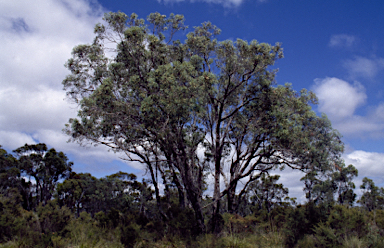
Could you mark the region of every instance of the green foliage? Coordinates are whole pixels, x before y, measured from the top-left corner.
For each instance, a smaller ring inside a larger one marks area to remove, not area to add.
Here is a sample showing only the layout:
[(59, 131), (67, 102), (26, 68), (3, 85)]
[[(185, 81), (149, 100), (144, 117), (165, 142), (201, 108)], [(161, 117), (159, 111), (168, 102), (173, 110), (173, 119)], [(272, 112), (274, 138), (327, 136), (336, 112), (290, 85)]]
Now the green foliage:
[(46, 204), (52, 197), (59, 180), (66, 179), (71, 172), (73, 163), (68, 161), (68, 159), (63, 152), (56, 152), (56, 150), (52, 148), (48, 150), (47, 146), (42, 143), (34, 145), (29, 145), (27, 144), (13, 151), (18, 155), (21, 171), (26, 177), (35, 179), (34, 181), (36, 192), (35, 202), (28, 204), (28, 211), (41, 203)]
[(353, 236), (345, 240), (342, 247), (347, 248), (361, 248), (370, 247), (366, 245), (366, 241), (365, 243), (364, 240), (358, 238), (358, 237)]
[(124, 246), (125, 247), (129, 248), (133, 248), (139, 236), (138, 231), (132, 227), (130, 226), (124, 226), (126, 227), (121, 227), (121, 239), (120, 237), (121, 242)]
[(249, 232), (253, 231), (252, 230), (252, 228), (257, 221), (255, 217), (251, 216), (243, 217), (236, 214), (232, 214), (226, 213), (223, 216), (225, 228), (223, 231), (229, 234), (239, 234)]
[(356, 195), (354, 192), (355, 186), (352, 181), (355, 176), (359, 175), (357, 170), (352, 164), (346, 167), (342, 161), (336, 162), (334, 160), (333, 168), (326, 170), (318, 170), (318, 168), (309, 170), (306, 174), (301, 180), (305, 183), (304, 191), (306, 192), (306, 196), (308, 200), (316, 204), (326, 204), (331, 205), (336, 202), (343, 205), (352, 206), (356, 199)]
[(294, 246), (297, 248), (311, 248), (316, 247), (316, 241), (317, 241), (313, 235), (306, 234), (302, 239), (298, 240), (297, 244)]
[(56, 201), (50, 201), (45, 205), (40, 204), (37, 209), (37, 213), (39, 217), (40, 226), (42, 232), (46, 234), (51, 233), (56, 233), (63, 236), (67, 232), (66, 228), (70, 221), (73, 215), (70, 210), (66, 207), (59, 207)]
[(18, 165), (18, 161), (10, 154), (8, 154), (6, 150), (2, 149), (1, 144), (0, 146), (0, 194), (6, 194), (8, 189), (13, 188), (17, 188), (21, 186), (20, 183), (20, 170)]
[(371, 212), (369, 217), (370, 221), (373, 221), (377, 226), (379, 228), (383, 230), (384, 230), (384, 210), (382, 209), (378, 209), (378, 210)]
[(136, 180), (136, 175), (120, 172), (98, 179), (87, 173), (79, 173), (79, 174), (72, 172), (69, 178), (58, 184), (56, 197), (60, 206), (66, 206), (79, 216), (81, 211), (86, 211), (94, 216), (98, 212), (102, 211), (106, 214), (114, 209), (121, 212), (128, 211), (137, 211), (144, 208), (152, 198), (152, 191), (145, 181), (141, 183)]
[[(364, 238), (366, 242), (368, 247), (383, 247), (384, 245), (383, 231), (382, 229), (380, 230), (375, 224), (369, 223), (368, 224), (368, 233)], [(381, 230), (381, 234), (380, 232)]]
[(117, 229), (101, 228), (97, 226), (91, 215), (83, 211), (78, 218), (71, 221), (68, 227), (68, 233), (64, 239), (69, 247), (124, 247), (120, 242), (120, 231)]
[(12, 198), (8, 197), (4, 197), (3, 195), (0, 195), (0, 242), (6, 241), (10, 239), (15, 235), (16, 235), (20, 224), (22, 214), (22, 210), (19, 204), (19, 195), (16, 194), (19, 192), (15, 191), (16, 195)]
[(276, 248), (280, 248), (284, 247), (283, 241), (284, 239), (281, 233), (275, 232), (269, 233), (256, 233), (258, 234), (250, 233), (236, 234), (224, 235), (220, 237), (211, 234), (207, 234), (199, 237), (196, 242), (192, 243), (190, 247), (195, 247), (218, 248), (222, 247), (239, 248), (260, 248), (267, 247)]
[(345, 240), (350, 237), (355, 236), (361, 238), (365, 236), (368, 231), (366, 226), (367, 220), (366, 214), (357, 208), (350, 208), (339, 205), (334, 206), (329, 215), (326, 224), (330, 227), (335, 230), (335, 233), (339, 239), (343, 239)]
[(352, 206), (356, 199), (356, 195), (354, 192), (355, 186), (353, 182), (352, 183), (353, 178), (358, 176), (358, 172), (356, 168), (352, 165), (348, 165), (348, 167), (342, 166), (344, 167), (339, 168), (339, 170), (334, 173), (333, 178), (333, 179), (336, 183), (338, 187), (338, 197), (337, 202), (340, 204)]
[(196, 224), (195, 216), (192, 210), (188, 208), (180, 208), (180, 207), (176, 205), (172, 205), (170, 209), (169, 208), (167, 213), (169, 217), (170, 215), (170, 220), (166, 223), (165, 224), (167, 225), (168, 229), (167, 235), (171, 235), (189, 238), (190, 237), (194, 237), (198, 235), (199, 234), (198, 227)]
[(272, 211), (272, 209), (283, 205), (283, 201), (288, 195), (288, 189), (281, 184), (276, 183), (280, 177), (279, 175), (267, 176), (264, 174), (262, 174), (260, 179), (253, 182), (248, 188), (252, 191), (252, 195), (251, 200), (253, 205), (254, 203), (256, 209), (265, 209), (268, 213)]
[(339, 247), (341, 244), (342, 239), (338, 239), (337, 235), (335, 234), (336, 230), (331, 228), (322, 222), (314, 228), (314, 235), (316, 242), (315, 241), (316, 246), (321, 247), (328, 248)]
[(349, 244), (351, 247), (365, 244), (364, 239), (368, 238), (367, 218), (364, 212), (357, 208), (351, 208), (341, 205), (336, 205), (331, 210), (326, 221), (321, 221), (312, 228), (312, 232), (307, 232), (308, 234), (298, 240), (296, 247), (348, 247)]
[(297, 242), (301, 239), (307, 234), (314, 234), (314, 228), (320, 223), (326, 221), (328, 217), (328, 213), (326, 205), (315, 205), (311, 202), (310, 202), (303, 206), (300, 205), (288, 212), (288, 216), (286, 218), (285, 226), (284, 230), (286, 238), (285, 242), (287, 247), (294, 247)]
[(384, 188), (380, 187), (382, 188), (377, 187), (373, 181), (373, 180), (370, 179), (366, 177), (364, 178), (363, 179), (363, 184), (359, 187), (363, 190), (363, 194), (358, 202), (359, 203), (369, 211), (375, 210), (376, 209), (380, 209), (384, 208)]

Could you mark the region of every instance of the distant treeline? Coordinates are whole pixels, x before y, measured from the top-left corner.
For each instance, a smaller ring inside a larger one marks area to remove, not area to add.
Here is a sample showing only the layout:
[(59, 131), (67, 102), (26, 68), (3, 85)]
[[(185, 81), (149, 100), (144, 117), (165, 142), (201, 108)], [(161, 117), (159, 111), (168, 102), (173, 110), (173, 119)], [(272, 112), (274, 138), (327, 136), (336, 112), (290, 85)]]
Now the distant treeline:
[[(160, 204), (163, 211), (159, 211), (158, 203), (155, 199), (152, 183), (144, 178), (140, 183), (134, 174), (119, 172), (99, 179), (88, 173), (76, 173), (72, 171), (72, 164), (64, 153), (49, 148), (44, 144), (20, 146), (12, 155), (0, 148), (0, 235), (1, 247), (384, 247), (384, 189), (376, 187), (372, 180), (364, 178), (361, 187), (363, 193), (356, 206), (351, 175), (357, 175), (357, 170), (351, 166), (345, 168), (334, 175), (333, 181), (313, 182), (308, 177), (303, 179), (308, 200), (305, 204), (297, 204), (294, 199), (288, 197), (288, 189), (277, 183), (279, 176), (262, 175), (247, 191), (236, 213), (229, 213), (226, 209), (226, 200), (222, 198), (220, 214), (214, 228), (204, 234), (199, 233), (193, 210), (189, 204), (181, 205), (176, 186), (171, 184), (165, 185)], [(205, 197), (203, 201), (205, 221), (208, 228), (212, 225), (212, 214), (209, 204), (213, 201), (210, 197)], [(340, 182), (350, 186), (347, 190), (343, 189)], [(317, 187), (309, 187), (310, 182)]]

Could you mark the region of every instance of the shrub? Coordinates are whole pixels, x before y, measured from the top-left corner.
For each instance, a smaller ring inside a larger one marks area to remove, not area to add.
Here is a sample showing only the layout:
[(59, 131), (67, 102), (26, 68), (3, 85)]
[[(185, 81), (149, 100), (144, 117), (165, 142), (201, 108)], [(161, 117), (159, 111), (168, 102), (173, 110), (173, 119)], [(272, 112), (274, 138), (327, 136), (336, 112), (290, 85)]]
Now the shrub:
[(66, 231), (65, 228), (69, 223), (72, 217), (71, 211), (65, 206), (60, 208), (56, 202), (57, 201), (49, 201), (44, 207), (41, 203), (37, 209), (37, 213), (39, 217), (39, 221), (40, 223), (41, 229), (44, 234), (57, 233), (61, 235), (64, 235)]
[(319, 225), (314, 228), (315, 247), (330, 248), (338, 247), (342, 244), (342, 240), (339, 239), (335, 233), (335, 230), (331, 228), (324, 223), (320, 223)]
[(361, 238), (366, 235), (368, 231), (366, 225), (367, 219), (364, 214), (360, 209), (356, 208), (349, 208), (345, 206), (340, 205), (336, 205), (332, 209), (327, 221), (327, 225), (332, 229), (336, 230), (336, 234), (339, 238), (346, 239), (353, 236), (358, 236), (356, 237)]
[(125, 227), (121, 227), (121, 236), (120, 240), (124, 247), (129, 248), (133, 248), (139, 236), (138, 231), (137, 233), (136, 229), (131, 226), (127, 226)]

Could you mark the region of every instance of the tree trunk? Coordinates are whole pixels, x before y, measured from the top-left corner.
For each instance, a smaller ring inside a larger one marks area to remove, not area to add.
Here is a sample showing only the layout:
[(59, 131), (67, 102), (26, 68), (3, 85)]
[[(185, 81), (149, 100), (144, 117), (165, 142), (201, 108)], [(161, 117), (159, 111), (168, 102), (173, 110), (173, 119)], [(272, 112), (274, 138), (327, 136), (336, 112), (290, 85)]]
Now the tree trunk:
[(199, 181), (200, 176), (193, 176), (193, 165), (189, 164), (187, 159), (178, 159), (179, 163), (182, 167), (179, 167), (186, 192), (188, 200), (191, 204), (194, 211), (197, 224), (198, 232), (199, 234), (207, 232), (205, 226), (201, 203), (201, 184), (200, 179)]
[(237, 212), (237, 208), (236, 199), (236, 191), (235, 193), (236, 187), (232, 187), (228, 189), (227, 197), (228, 211), (229, 213), (233, 213), (232, 214)]
[(213, 199), (214, 203), (213, 204), (211, 224), (210, 228), (211, 228), (210, 232), (217, 233), (218, 231), (219, 211), (220, 209), (220, 180), (221, 160), (221, 156), (219, 144), (219, 140), (220, 139), (216, 138), (215, 160), (215, 165), (214, 186), (214, 190)]
[(152, 165), (151, 163), (147, 163), (151, 176), (152, 182), (154, 186), (155, 190), (155, 194), (157, 206), (160, 214), (164, 221), (166, 221), (169, 219), (163, 211), (161, 206), (160, 197), (158, 186), (155, 175), (153, 169)]

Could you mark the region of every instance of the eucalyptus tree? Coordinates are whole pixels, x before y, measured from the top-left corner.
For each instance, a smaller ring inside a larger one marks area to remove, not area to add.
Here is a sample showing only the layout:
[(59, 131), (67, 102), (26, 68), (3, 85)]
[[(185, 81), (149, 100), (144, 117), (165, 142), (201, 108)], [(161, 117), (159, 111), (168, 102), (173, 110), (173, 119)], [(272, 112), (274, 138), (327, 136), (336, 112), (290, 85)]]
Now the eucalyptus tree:
[(58, 184), (55, 196), (60, 206), (66, 206), (79, 216), (81, 211), (89, 212), (92, 216), (101, 211), (106, 213), (112, 208), (119, 211), (138, 211), (145, 206), (146, 201), (152, 199), (153, 192), (145, 182), (141, 183), (136, 180), (136, 175), (120, 172), (104, 177), (99, 179), (88, 173), (78, 173), (72, 172), (68, 178), (61, 183)]
[(13, 151), (17, 154), (20, 165), (20, 169), (23, 175), (29, 178), (29, 181), (33, 183), (36, 189), (35, 192), (36, 206), (40, 203), (46, 204), (52, 197), (59, 181), (67, 178), (72, 170), (73, 163), (69, 161), (66, 155), (62, 152), (58, 152), (52, 148), (48, 150), (46, 144), (40, 143), (39, 144), (29, 145), (27, 144)]
[(360, 198), (358, 202), (359, 203), (369, 211), (371, 211), (377, 209), (383, 209), (384, 207), (384, 188), (376, 186), (372, 179), (370, 179), (366, 177), (364, 177), (362, 181), (364, 183), (359, 187), (361, 188), (363, 193)]
[(335, 203), (338, 203), (343, 205), (352, 206), (356, 199), (356, 195), (354, 192), (355, 186), (352, 180), (358, 175), (357, 169), (352, 165), (345, 166), (342, 162), (339, 165), (335, 164), (333, 170), (308, 170), (305, 176), (301, 179), (305, 184), (304, 191), (306, 192), (306, 196), (309, 201), (316, 204), (327, 204), (331, 205)]
[[(251, 182), (257, 179), (258, 175), (278, 167), (288, 166), (297, 169), (305, 170), (309, 168), (329, 169), (330, 163), (339, 163), (343, 147), (338, 133), (333, 129), (325, 116), (318, 117), (311, 109), (310, 104), (316, 104), (315, 94), (304, 90), (297, 94), (289, 85), (275, 87), (274, 82), (275, 70), (269, 68), (283, 55), (280, 43), (273, 46), (255, 41), (248, 42), (241, 40), (219, 42), (216, 38), (221, 31), (208, 21), (187, 34), (185, 42), (175, 40), (186, 28), (183, 16), (173, 14), (167, 17), (158, 13), (149, 14), (146, 22), (133, 14), (129, 17), (121, 12), (105, 14), (104, 23), (96, 25), (95, 32), (96, 36), (92, 44), (75, 46), (72, 57), (65, 66), (72, 72), (62, 81), (68, 97), (79, 105), (78, 118), (70, 120), (65, 129), (72, 140), (84, 144), (92, 143), (105, 145), (116, 151), (125, 153), (125, 159), (145, 164), (154, 186), (158, 206), (164, 218), (168, 218), (161, 209), (159, 187), (159, 177), (177, 186), (181, 203), (185, 202), (193, 208), (197, 224), (201, 231), (205, 230), (202, 201), (203, 192), (209, 183), (213, 183), (212, 214), (218, 214), (220, 198), (227, 195), (229, 211), (236, 209), (236, 192), (244, 193)], [(240, 181), (244, 183), (242, 188), (238, 187)]]
[(288, 188), (284, 188), (283, 184), (278, 184), (277, 182), (281, 175), (274, 175), (270, 176), (270, 175), (266, 176), (264, 172), (258, 180), (254, 181), (250, 187), (250, 189), (252, 192), (252, 201), (258, 209), (265, 209), (269, 213), (273, 207), (284, 205), (283, 204), (288, 195)]
[(337, 199), (337, 201), (339, 204), (352, 206), (354, 204), (357, 195), (354, 193), (355, 185), (353, 182), (353, 179), (358, 176), (358, 170), (352, 165), (347, 165), (349, 166), (338, 167), (336, 171), (333, 176), (333, 179), (336, 183), (338, 189), (337, 194), (338, 194)]

